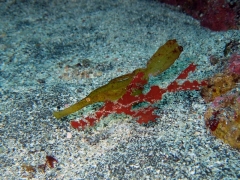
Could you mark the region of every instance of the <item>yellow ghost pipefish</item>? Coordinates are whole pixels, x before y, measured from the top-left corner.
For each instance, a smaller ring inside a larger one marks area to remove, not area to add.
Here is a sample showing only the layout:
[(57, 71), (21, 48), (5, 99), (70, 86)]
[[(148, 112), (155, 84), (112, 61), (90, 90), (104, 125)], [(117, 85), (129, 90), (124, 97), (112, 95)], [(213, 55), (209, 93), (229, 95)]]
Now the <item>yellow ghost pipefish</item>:
[(140, 68), (135, 70), (131, 73), (123, 75), (113, 79), (107, 84), (98, 88), (90, 93), (88, 96), (78, 102), (63, 110), (57, 112), (53, 112), (53, 115), (58, 119), (64, 117), (77, 111), (81, 109), (86, 106), (96, 103), (96, 102), (115, 101), (121, 98), (126, 92), (127, 87), (133, 79), (135, 75), (136, 75), (140, 72), (144, 73), (144, 80), (148, 81), (150, 75), (154, 76), (159, 74), (163, 72), (171, 66), (179, 56), (183, 49), (182, 47), (178, 45), (176, 40), (168, 40), (164, 45), (160, 47), (150, 59), (147, 63), (147, 68)]

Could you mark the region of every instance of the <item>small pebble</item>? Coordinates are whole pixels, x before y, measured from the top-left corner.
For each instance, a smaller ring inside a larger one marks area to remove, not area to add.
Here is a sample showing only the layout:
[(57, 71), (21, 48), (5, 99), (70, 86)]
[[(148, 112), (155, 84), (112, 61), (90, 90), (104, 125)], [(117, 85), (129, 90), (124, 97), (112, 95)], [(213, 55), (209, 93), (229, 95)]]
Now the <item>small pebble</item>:
[(72, 138), (72, 134), (69, 132), (67, 132), (67, 137), (68, 139)]

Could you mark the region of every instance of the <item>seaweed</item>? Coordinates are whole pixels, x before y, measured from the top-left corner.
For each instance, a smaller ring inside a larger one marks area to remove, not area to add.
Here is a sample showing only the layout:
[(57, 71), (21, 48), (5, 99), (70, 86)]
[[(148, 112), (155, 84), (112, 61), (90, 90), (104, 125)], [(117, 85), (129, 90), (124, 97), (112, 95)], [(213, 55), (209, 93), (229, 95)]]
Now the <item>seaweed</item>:
[[(160, 47), (150, 59), (147, 63), (147, 68), (140, 68), (135, 70), (131, 73), (123, 75), (113, 79), (107, 84), (103, 86), (98, 88), (92, 92), (86, 97), (75, 104), (63, 110), (57, 112), (53, 112), (53, 115), (58, 119), (59, 119), (75, 112), (89, 105), (99, 102), (113, 102), (118, 100), (124, 96), (124, 95), (129, 94), (132, 96), (138, 96), (142, 94), (143, 87), (148, 81), (150, 76), (155, 76), (163, 72), (171, 66), (180, 55), (183, 50), (183, 48), (176, 43), (178, 42), (174, 39), (175, 40), (168, 40), (164, 45)], [(135, 83), (134, 80), (138, 80)], [(131, 87), (128, 86), (131, 85)]]
[[(114, 113), (119, 114), (126, 113), (124, 114), (129, 115), (133, 118), (136, 119), (139, 124), (146, 123), (150, 121), (155, 122), (158, 115), (154, 114), (154, 110), (157, 109), (152, 104), (162, 99), (162, 96), (166, 93), (173, 93), (178, 91), (191, 90), (199, 90), (200, 87), (207, 85), (207, 82), (203, 80), (204, 81), (199, 82), (195, 80), (191, 81), (186, 80), (190, 72), (194, 72), (197, 66), (192, 63), (184, 70), (183, 70), (177, 78), (165, 88), (162, 88), (158, 86), (152, 86), (149, 91), (145, 94), (135, 95), (131, 94), (133, 88), (142, 86), (146, 83), (143, 79), (144, 74), (141, 72), (137, 74), (127, 88), (127, 92), (118, 100), (114, 102), (110, 101), (105, 102), (105, 104), (98, 110), (92, 114), (83, 119), (77, 119), (70, 122), (71, 126), (76, 129), (83, 129), (87, 126), (92, 126), (102, 118)], [(148, 106), (141, 106), (137, 108), (133, 108), (143, 103)], [(179, 81), (183, 82), (180, 85)]]

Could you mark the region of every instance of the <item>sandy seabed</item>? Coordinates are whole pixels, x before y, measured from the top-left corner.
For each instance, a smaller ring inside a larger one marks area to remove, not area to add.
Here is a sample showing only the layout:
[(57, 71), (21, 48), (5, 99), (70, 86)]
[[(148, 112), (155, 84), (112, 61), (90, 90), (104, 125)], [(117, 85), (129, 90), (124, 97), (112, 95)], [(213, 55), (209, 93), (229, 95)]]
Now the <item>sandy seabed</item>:
[[(208, 106), (203, 100), (197, 91), (188, 91), (169, 94), (165, 94), (162, 100), (155, 105), (157, 109), (156, 113), (160, 116), (155, 123), (140, 125), (130, 117), (123, 115), (110, 115), (96, 126), (83, 131), (78, 131), (70, 127), (69, 120), (57, 120), (51, 114), (58, 106), (63, 107), (68, 104), (72, 104), (83, 98), (96, 88), (107, 83), (110, 79), (132, 71), (137, 68), (144, 67), (147, 61), (158, 48), (170, 39), (176, 39), (184, 49), (180, 57), (174, 65), (164, 73), (150, 80), (150, 84), (156, 84), (163, 87), (167, 85), (176, 78), (179, 73), (192, 62), (198, 65), (196, 71), (188, 78), (200, 80), (211, 76), (221, 70), (209, 63), (209, 56), (223, 57), (223, 51), (227, 42), (240, 39), (240, 33), (236, 30), (224, 32), (213, 32), (200, 26), (198, 21), (180, 12), (176, 9), (154, 1), (136, 0), (118, 0), (46, 1), (10, 1), (0, 2), (0, 137), (0, 169), (1, 179), (141, 179), (240, 179), (240, 156), (239, 151), (235, 150), (213, 137), (205, 127), (203, 116)], [(52, 156), (58, 160), (54, 168), (47, 167), (43, 173), (38, 167), (45, 163), (46, 155)], [(80, 117), (94, 111), (94, 107), (88, 107), (79, 113)], [(34, 169), (27, 169), (28, 165)]]

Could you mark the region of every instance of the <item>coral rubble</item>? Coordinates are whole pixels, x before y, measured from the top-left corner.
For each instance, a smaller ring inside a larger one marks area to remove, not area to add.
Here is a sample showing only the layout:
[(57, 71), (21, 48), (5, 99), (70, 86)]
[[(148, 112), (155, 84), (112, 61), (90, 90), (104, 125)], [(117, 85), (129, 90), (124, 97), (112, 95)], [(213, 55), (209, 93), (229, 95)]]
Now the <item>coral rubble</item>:
[(237, 148), (240, 149), (240, 94), (227, 94), (220, 97), (215, 98), (211, 105), (210, 106), (207, 110), (204, 116), (206, 125), (210, 130), (212, 134), (218, 138), (222, 139), (225, 143), (227, 143), (233, 147), (233, 148)]
[(240, 92), (234, 92), (233, 89), (237, 87), (240, 80), (240, 55), (233, 54), (230, 58), (227, 66), (223, 73), (219, 73), (208, 80), (208, 85), (204, 87), (201, 91), (201, 95), (202, 95), (206, 102), (211, 102), (211, 103), (204, 116), (205, 118), (205, 122), (206, 126), (210, 129), (211, 133), (218, 138), (222, 139), (226, 143), (227, 143), (233, 147), (240, 149)]

